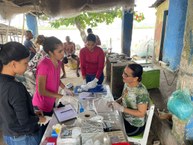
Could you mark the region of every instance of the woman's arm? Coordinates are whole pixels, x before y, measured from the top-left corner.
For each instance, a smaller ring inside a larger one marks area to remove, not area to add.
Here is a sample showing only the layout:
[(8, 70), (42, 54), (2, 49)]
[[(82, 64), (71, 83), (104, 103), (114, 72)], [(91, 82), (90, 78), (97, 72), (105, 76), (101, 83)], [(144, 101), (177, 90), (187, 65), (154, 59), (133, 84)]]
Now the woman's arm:
[(101, 48), (100, 53), (97, 59), (98, 59), (98, 69), (96, 73), (96, 77), (98, 80), (103, 72), (105, 61), (105, 55), (102, 49)]
[(63, 84), (61, 80), (60, 81), (60, 86), (63, 90), (64, 88), (64, 90), (68, 95), (73, 96), (74, 96), (73, 92), (69, 89), (66, 88), (64, 84)]
[(86, 63), (85, 58), (84, 49), (83, 47), (80, 51), (79, 57), (80, 59), (80, 67), (82, 75), (83, 81), (86, 77)]
[(116, 100), (115, 101), (120, 104), (122, 103), (122, 96), (120, 97)]
[(38, 116), (34, 115), (32, 114), (34, 113), (29, 113), (29, 109), (32, 108), (33, 108), (29, 102), (29, 100), (27, 99), (25, 87), (22, 85), (18, 83), (17, 85), (13, 84), (11, 84), (8, 91), (8, 96), (9, 94), (8, 100), (10, 104), (10, 105), (14, 111), (17, 118), (19, 124), (26, 127), (29, 127), (29, 124), (31, 127), (35, 125), (39, 120)]
[(65, 87), (65, 86), (60, 79), (60, 86), (63, 90)]
[(60, 98), (63, 96), (60, 94), (51, 92), (51, 91), (46, 90), (46, 77), (44, 76), (39, 75), (38, 77), (37, 75), (38, 79), (38, 91), (40, 95), (45, 96), (56, 98)]
[(124, 111), (122, 112), (138, 117), (144, 117), (146, 113), (147, 109), (147, 104), (139, 104), (137, 105), (138, 109), (136, 110), (132, 109), (124, 108)]
[(127, 114), (129, 114), (133, 116), (140, 117), (144, 117), (146, 113), (147, 109), (147, 104), (138, 104), (138, 109), (136, 110), (127, 108), (121, 105), (115, 101), (111, 101), (110, 103), (109, 101), (107, 105), (110, 107), (113, 107), (114, 110), (119, 110), (117, 111), (123, 112)]

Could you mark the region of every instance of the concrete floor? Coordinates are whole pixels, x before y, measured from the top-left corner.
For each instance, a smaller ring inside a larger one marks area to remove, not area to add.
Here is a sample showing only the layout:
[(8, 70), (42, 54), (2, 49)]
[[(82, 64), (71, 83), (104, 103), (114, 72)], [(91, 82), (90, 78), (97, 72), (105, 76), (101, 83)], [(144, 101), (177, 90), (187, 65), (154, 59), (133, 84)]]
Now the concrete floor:
[[(150, 95), (152, 99), (156, 106), (156, 110), (157, 108), (162, 109), (167, 108), (166, 103), (167, 105), (167, 99), (175, 89), (176, 87), (176, 80), (178, 79), (173, 77), (177, 77), (172, 73), (171, 73), (168, 71), (163, 72), (162, 68), (161, 70), (160, 81), (160, 88), (158, 89), (153, 89), (148, 91), (150, 91)], [(67, 83), (73, 83), (74, 86), (78, 85), (82, 83), (82, 78), (76, 76), (76, 72), (75, 70), (71, 70), (68, 68), (66, 68), (66, 75), (67, 77), (61, 80), (66, 84)], [(148, 143), (148, 145), (152, 145), (154, 140), (159, 140), (159, 139), (156, 132), (155, 127), (156, 129), (156, 124), (155, 124), (151, 126), (151, 130), (149, 134)], [(4, 145), (3, 143), (2, 134), (0, 131), (0, 145)], [(165, 73), (166, 75), (163, 74)], [(174, 82), (173, 80), (174, 78)]]

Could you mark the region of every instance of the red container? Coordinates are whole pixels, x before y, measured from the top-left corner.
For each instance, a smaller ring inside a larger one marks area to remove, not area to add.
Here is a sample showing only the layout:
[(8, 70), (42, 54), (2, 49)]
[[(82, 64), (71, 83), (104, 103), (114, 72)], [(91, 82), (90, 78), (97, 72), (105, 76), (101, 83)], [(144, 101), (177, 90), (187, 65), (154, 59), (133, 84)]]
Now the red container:
[(114, 143), (111, 145), (131, 145), (127, 142), (122, 142), (120, 143)]

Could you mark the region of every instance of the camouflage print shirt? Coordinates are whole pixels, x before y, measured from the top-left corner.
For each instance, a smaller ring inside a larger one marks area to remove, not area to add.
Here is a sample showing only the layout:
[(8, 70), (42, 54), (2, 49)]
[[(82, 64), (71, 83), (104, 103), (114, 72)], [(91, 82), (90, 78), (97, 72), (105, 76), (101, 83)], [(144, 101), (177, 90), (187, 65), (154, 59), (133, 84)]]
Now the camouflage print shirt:
[[(122, 100), (123, 106), (128, 108), (131, 109), (137, 110), (137, 105), (140, 104), (149, 104), (150, 100), (149, 98), (149, 94), (145, 86), (141, 83), (138, 83), (140, 84), (136, 87), (128, 87), (125, 83), (124, 88), (122, 94)], [(145, 117), (140, 118), (124, 113), (123, 115), (125, 120), (127, 120), (132, 126), (139, 127), (143, 126), (145, 123)]]

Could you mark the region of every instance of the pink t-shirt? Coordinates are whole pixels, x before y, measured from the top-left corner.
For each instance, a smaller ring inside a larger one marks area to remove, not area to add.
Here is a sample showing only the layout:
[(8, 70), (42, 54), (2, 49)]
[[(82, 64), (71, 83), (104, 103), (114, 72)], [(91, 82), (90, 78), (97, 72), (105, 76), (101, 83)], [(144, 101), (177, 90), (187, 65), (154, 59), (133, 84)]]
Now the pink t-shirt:
[(56, 93), (58, 93), (58, 91), (60, 83), (60, 72), (61, 64), (60, 60), (57, 69), (54, 65), (51, 60), (47, 57), (45, 57), (45, 58), (41, 60), (37, 67), (36, 76), (36, 90), (32, 100), (33, 106), (36, 106), (41, 110), (45, 112), (49, 112), (53, 109), (55, 101), (55, 98), (46, 96), (41, 96), (38, 91), (38, 76), (45, 76), (46, 78), (46, 90)]

